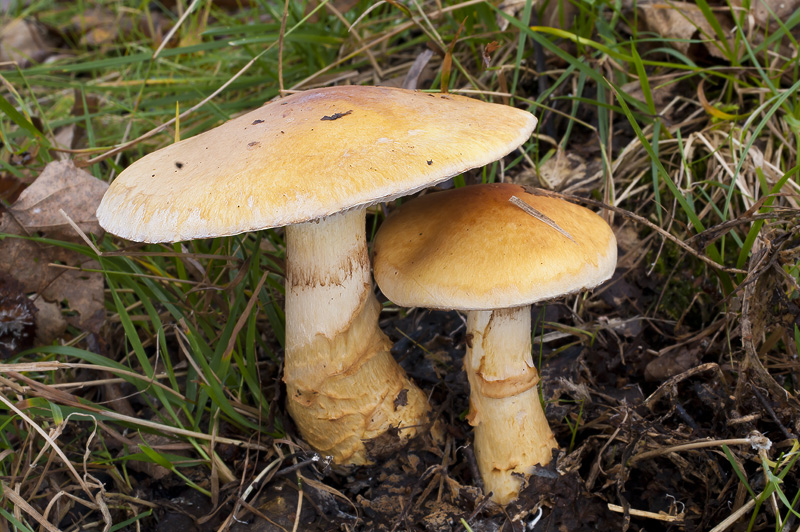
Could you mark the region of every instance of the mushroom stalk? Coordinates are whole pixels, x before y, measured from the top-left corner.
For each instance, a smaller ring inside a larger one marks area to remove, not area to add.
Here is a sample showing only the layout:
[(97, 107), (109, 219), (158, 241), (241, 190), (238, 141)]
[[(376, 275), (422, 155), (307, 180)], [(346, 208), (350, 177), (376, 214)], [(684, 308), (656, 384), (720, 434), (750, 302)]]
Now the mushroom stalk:
[[(284, 380), (287, 386), (288, 408), (302, 435), (312, 447), (334, 458), (334, 462), (359, 465), (371, 461), (365, 442), (386, 434), (391, 428), (398, 428), (396, 443), (401, 444), (413, 436), (424, 421), (428, 410), (426, 396), (409, 379), (390, 354), (391, 343), (378, 326), (379, 304), (373, 293), (365, 232), (365, 209), (357, 209), (286, 228), (287, 261), (286, 270), (286, 347)], [(391, 448), (393, 442), (380, 440)]]
[(542, 409), (538, 393), (539, 376), (534, 366), (531, 354), (531, 328), (530, 305), (492, 311), (469, 311), (467, 319), (468, 346), (464, 362), (471, 389), (469, 423), (475, 427), (474, 447), (477, 462), (487, 493), (491, 490), (495, 502), (504, 505), (517, 497), (524, 478), (530, 475), (534, 465), (550, 463), (553, 449), (557, 446)]

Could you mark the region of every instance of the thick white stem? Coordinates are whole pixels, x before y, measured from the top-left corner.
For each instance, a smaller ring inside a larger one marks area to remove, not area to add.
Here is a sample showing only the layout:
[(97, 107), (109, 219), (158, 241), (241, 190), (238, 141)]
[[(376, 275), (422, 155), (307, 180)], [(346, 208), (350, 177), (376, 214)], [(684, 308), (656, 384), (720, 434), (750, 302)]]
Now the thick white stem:
[(531, 474), (534, 465), (550, 463), (553, 448), (557, 446), (542, 409), (538, 394), (539, 378), (531, 357), (531, 329), (530, 306), (490, 311), (470, 311), (467, 317), (468, 346), (464, 362), (471, 388), (469, 421), (475, 428), (475, 454), (486, 492), (493, 491), (493, 500), (504, 505), (516, 498), (522, 485), (523, 479)]
[(391, 427), (399, 428), (396, 444), (401, 444), (416, 433), (418, 426), (424, 422), (428, 409), (426, 397), (408, 378), (389, 353), (390, 342), (378, 327), (379, 305), (372, 292), (365, 232), (365, 213), (363, 209), (334, 215), (321, 220), (287, 227), (286, 304), (286, 349), (284, 379), (287, 389), (289, 410), (303, 436), (310, 445), (342, 464), (362, 464), (370, 461), (370, 453), (365, 443), (387, 433)]

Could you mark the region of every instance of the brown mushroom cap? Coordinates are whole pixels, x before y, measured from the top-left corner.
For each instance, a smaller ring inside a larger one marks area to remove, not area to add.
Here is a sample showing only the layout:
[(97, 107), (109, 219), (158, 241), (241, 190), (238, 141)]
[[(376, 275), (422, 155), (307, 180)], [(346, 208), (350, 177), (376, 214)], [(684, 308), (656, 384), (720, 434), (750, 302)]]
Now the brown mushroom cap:
[(343, 86), (305, 91), (267, 104), (214, 129), (166, 147), (137, 160), (113, 182), (96, 213), (102, 226), (112, 233), (135, 241), (160, 242), (228, 235), (297, 223), (401, 196), (499, 159), (523, 143), (531, 134), (537, 120), (529, 113), (510, 107), (454, 95), (425, 93), (385, 87)]
[[(529, 193), (521, 186), (509, 184), (492, 184), (465, 187), (427, 195), (404, 204), (382, 224), (374, 242), (374, 276), (384, 294), (397, 305), (460, 310), (488, 310), (526, 305), (598, 285), (612, 275), (616, 264), (616, 240), (608, 224), (600, 217), (586, 208), (553, 198)], [(574, 242), (509, 201), (512, 194), (552, 220), (573, 237)]]

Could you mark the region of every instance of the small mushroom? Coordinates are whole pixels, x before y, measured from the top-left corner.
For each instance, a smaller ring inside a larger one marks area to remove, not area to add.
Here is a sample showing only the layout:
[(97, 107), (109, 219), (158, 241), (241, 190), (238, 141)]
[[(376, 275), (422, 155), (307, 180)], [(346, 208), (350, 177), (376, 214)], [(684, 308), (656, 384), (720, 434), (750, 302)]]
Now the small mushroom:
[(372, 290), (365, 229), (365, 207), (416, 191), (502, 157), (526, 141), (537, 121), (525, 111), (454, 95), (444, 101), (419, 92), (381, 87), (345, 86), (304, 91), (267, 104), (207, 132), (163, 148), (136, 161), (112, 183), (97, 212), (101, 225), (112, 233), (135, 241), (164, 242), (229, 235), (279, 226), (286, 226), (286, 343), (284, 379), (287, 388), (288, 408), (306, 442), (341, 464), (362, 464), (370, 460), (364, 443), (397, 427), (401, 442), (413, 436), (426, 418), (428, 407), (425, 395), (411, 382), (389, 353), (390, 342), (377, 325), (380, 308)]
[[(504, 505), (517, 497), (523, 481), (536, 465), (550, 463), (556, 443), (543, 412), (537, 392), (539, 379), (531, 354), (531, 304), (598, 285), (611, 276), (615, 268), (617, 248), (613, 231), (600, 217), (585, 208), (553, 198), (531, 194), (517, 184), (492, 184), (466, 187), (428, 195), (403, 204), (382, 223), (374, 242), (374, 276), (383, 293), (397, 305), (467, 311), (467, 350), (464, 362), (471, 388), (469, 421), (475, 428), (474, 451), (487, 493), (491, 490), (494, 501)], [(510, 201), (514, 197), (530, 206), (563, 230), (533, 216)]]

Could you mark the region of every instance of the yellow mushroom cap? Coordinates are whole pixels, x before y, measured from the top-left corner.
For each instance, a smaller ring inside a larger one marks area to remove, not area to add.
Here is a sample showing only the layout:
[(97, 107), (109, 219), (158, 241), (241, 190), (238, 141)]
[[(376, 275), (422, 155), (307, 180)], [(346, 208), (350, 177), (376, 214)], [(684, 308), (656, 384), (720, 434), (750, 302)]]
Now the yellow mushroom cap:
[[(598, 285), (613, 274), (617, 256), (616, 241), (612, 230), (602, 218), (586, 208), (558, 199), (530, 193), (520, 186), (509, 184), (490, 184), (465, 187), (427, 195), (403, 204), (382, 223), (374, 242), (373, 263), (375, 279), (385, 295), (400, 306), (463, 310), (489, 310), (526, 305)], [(573, 241), (508, 200), (515, 196), (552, 220), (572, 237)]]
[(229, 235), (266, 228), (299, 223), (408, 194), (468, 170), (499, 159), (523, 143), (533, 131), (537, 121), (529, 112), (456, 95), (426, 93), (386, 87), (342, 86), (305, 91), (272, 102), (206, 132), (151, 153), (128, 167), (111, 185), (96, 213), (101, 225), (112, 233), (135, 241), (160, 242)]

